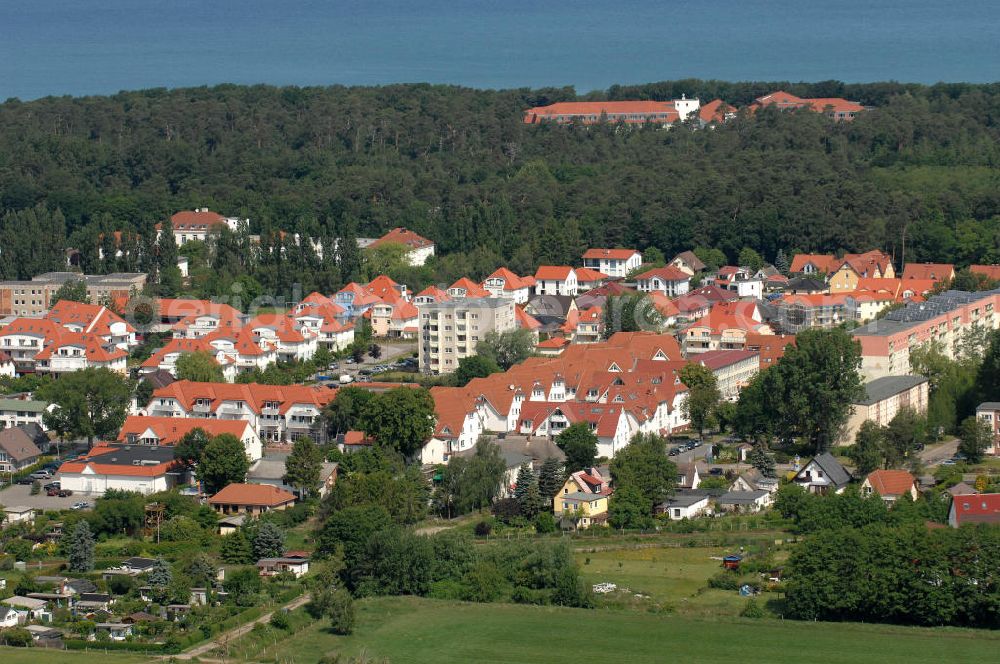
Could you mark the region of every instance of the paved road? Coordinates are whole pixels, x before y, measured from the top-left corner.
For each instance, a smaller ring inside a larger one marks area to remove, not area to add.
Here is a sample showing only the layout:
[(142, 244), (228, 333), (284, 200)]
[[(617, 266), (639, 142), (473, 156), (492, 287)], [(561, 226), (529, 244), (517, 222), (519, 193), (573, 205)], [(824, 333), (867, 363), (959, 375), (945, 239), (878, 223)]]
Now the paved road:
[[(252, 621), (221, 634), (211, 641), (202, 644), (182, 653), (175, 655), (170, 659), (189, 660), (204, 655), (217, 648), (224, 647), (230, 642), (249, 632), (256, 624), (267, 623), (270, 619), (274, 612), (267, 613)], [(311, 599), (307, 593), (291, 601), (282, 608), (289, 610), (294, 610), (304, 605)]]

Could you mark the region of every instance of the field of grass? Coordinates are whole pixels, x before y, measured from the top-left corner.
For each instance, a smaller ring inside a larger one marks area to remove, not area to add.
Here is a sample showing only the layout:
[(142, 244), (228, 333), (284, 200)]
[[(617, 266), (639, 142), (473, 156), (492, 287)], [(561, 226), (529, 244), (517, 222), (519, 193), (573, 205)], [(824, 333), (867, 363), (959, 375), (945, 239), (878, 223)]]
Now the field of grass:
[[(499, 604), (470, 604), (407, 597), (374, 599), (359, 602), (356, 633), (348, 637), (334, 636), (321, 622), (311, 625), (256, 660), (310, 664), (329, 653), (355, 655), (364, 652), (373, 657), (387, 657), (392, 664), (464, 664), (469, 662), (539, 664), (568, 659), (585, 644), (588, 651), (604, 661), (624, 661), (637, 664), (692, 660), (702, 664), (744, 662), (798, 663), (818, 656), (826, 664), (878, 661), (882, 664), (955, 661), (993, 661), (1000, 644), (999, 634), (967, 630), (910, 628), (869, 625), (817, 623), (731, 618), (716, 620), (615, 610), (591, 610)], [(277, 659), (269, 653), (279, 651)]]
[(148, 655), (120, 653), (106, 653), (102, 651), (70, 651), (52, 650), (41, 648), (13, 648), (0, 646), (0, 662), (7, 664), (92, 664), (99, 662), (103, 664), (136, 664), (153, 661)]

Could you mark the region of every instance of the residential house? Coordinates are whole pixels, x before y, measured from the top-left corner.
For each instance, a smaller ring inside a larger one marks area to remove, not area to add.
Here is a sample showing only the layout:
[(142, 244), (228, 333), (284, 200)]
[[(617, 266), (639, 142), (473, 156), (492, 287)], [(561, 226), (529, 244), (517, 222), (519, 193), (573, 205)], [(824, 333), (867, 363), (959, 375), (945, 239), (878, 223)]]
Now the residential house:
[[(171, 225), (176, 244), (181, 246), (190, 241), (207, 241), (210, 234), (219, 232), (223, 227), (235, 232), (249, 224), (249, 220), (229, 217), (225, 217), (204, 207), (193, 210), (178, 212), (171, 216)], [(157, 224), (156, 229), (158, 233), (162, 231), (162, 224)]]
[(20, 615), (14, 607), (10, 606), (2, 606), (0, 609), (0, 628), (7, 628), (19, 626)]
[(950, 264), (916, 263), (908, 263), (904, 265), (902, 277), (903, 281), (915, 279), (937, 282), (945, 281), (949, 282), (954, 279), (955, 275), (954, 265)]
[(670, 520), (679, 520), (696, 518), (706, 513), (709, 509), (710, 497), (708, 493), (692, 491), (679, 491), (667, 500), (654, 508), (654, 513), (667, 515)]
[(631, 272), (640, 267), (642, 263), (642, 254), (634, 249), (620, 249), (590, 248), (583, 255), (583, 267), (591, 269), (613, 278), (623, 278)]
[(878, 279), (895, 277), (895, 273), (890, 256), (878, 250), (873, 250), (862, 254), (848, 254), (831, 265), (837, 265), (836, 269), (830, 274), (828, 281), (831, 293), (855, 291), (858, 287), (859, 280), (871, 278)]
[(535, 294), (540, 295), (571, 296), (576, 296), (578, 292), (578, 283), (576, 273), (572, 267), (566, 266), (540, 266), (534, 275), (535, 283)]
[(755, 513), (768, 508), (773, 502), (773, 495), (764, 488), (752, 491), (729, 491), (716, 499), (716, 505), (722, 512)]
[(47, 608), (47, 601), (16, 595), (13, 596), (0, 601), (0, 604), (13, 609), (17, 612), (17, 624), (23, 625), (31, 621), (50, 622), (52, 618), (52, 614)]
[(851, 474), (828, 451), (812, 459), (795, 474), (793, 481), (797, 484), (811, 493), (823, 494), (832, 493), (841, 493), (851, 481)]
[(374, 305), (369, 311), (372, 333), (376, 336), (380, 337), (412, 339), (416, 337), (419, 329), (418, 322), (418, 308), (413, 304), (403, 300), (398, 300), (394, 302), (385, 302)]
[(0, 350), (0, 377), (12, 378), (16, 376), (16, 366), (12, 357), (4, 351)]
[(925, 413), (928, 407), (929, 381), (924, 376), (905, 375), (903, 376), (887, 376), (865, 383), (865, 396), (852, 404), (851, 413), (840, 439), (841, 444), (853, 443), (857, 434), (864, 422), (871, 421), (883, 426), (887, 426), (900, 410), (908, 408), (920, 414)]
[(862, 483), (861, 489), (862, 495), (877, 495), (885, 502), (890, 505), (907, 495), (913, 500), (917, 500), (918, 492), (915, 477), (905, 470), (887, 470), (879, 469), (869, 474)]
[(363, 286), (354, 282), (350, 282), (334, 295), (334, 302), (344, 313), (345, 318), (355, 319), (361, 316), (372, 307), (382, 301), (379, 297), (370, 292)]
[(1000, 524), (1000, 493), (987, 494), (963, 495), (952, 497), (948, 521), (950, 526), (956, 528), (968, 524), (978, 524), (982, 523), (993, 524)]
[(238, 483), (232, 483), (208, 499), (208, 504), (217, 512), (223, 514), (244, 514), (256, 516), (269, 511), (279, 511), (287, 509), (293, 505), (296, 499), (294, 494), (274, 486)]
[(513, 299), (516, 305), (527, 303), (535, 283), (534, 276), (520, 277), (505, 267), (501, 267), (496, 270), (483, 281), (482, 288), (489, 292), (492, 297)]
[(435, 255), (435, 243), (406, 228), (397, 227), (389, 231), (384, 235), (370, 243), (367, 247), (374, 248), (392, 244), (403, 245), (407, 250), (406, 257), (410, 266), (423, 266), (427, 260)]
[(210, 437), (226, 434), (234, 436), (243, 443), (248, 460), (252, 462), (261, 458), (263, 451), (261, 440), (250, 423), (244, 420), (230, 420), (207, 417), (159, 417), (130, 415), (126, 419), (119, 433), (117, 440), (120, 444), (158, 446), (173, 446), (179, 443), (187, 434), (196, 429), (201, 429)]
[(821, 254), (797, 254), (793, 257), (789, 272), (793, 274), (812, 275), (823, 275), (832, 274), (839, 266), (837, 259), (834, 256)]
[(994, 455), (1000, 455), (1000, 402), (983, 402), (976, 407), (976, 417), (987, 424), (992, 434), (992, 444), (986, 453)]
[(759, 334), (773, 334), (772, 326), (762, 322), (760, 310), (753, 301), (719, 302), (713, 306), (709, 314), (691, 324), (680, 333), (683, 343), (684, 353), (688, 356), (713, 350), (740, 350), (745, 349), (747, 335), (754, 333)]
[[(298, 494), (298, 489), (286, 483), (286, 464), (288, 453), (270, 453), (266, 456), (255, 461), (249, 468), (246, 481), (250, 484), (274, 486), (294, 494)], [(333, 462), (323, 462), (320, 469), (319, 485), (314, 494), (322, 498), (332, 489), (337, 477), (338, 464)]]
[(732, 483), (729, 488), (730, 492), (752, 492), (760, 490), (765, 490), (772, 494), (778, 491), (779, 485), (779, 480), (775, 477), (767, 477), (762, 474), (760, 470), (753, 468), (739, 475)]
[(9, 506), (3, 508), (4, 516), (2, 523), (8, 526), (22, 523), (31, 525), (34, 521), (36, 512), (34, 508), (23, 506)]
[(670, 297), (677, 297), (687, 294), (690, 288), (690, 275), (673, 266), (667, 266), (659, 268), (654, 268), (636, 276), (637, 287), (640, 292), (648, 293), (657, 292)]
[(701, 471), (696, 463), (692, 462), (690, 463), (684, 463), (676, 464), (678, 472), (677, 479), (677, 487), (682, 490), (697, 490), (701, 482)]
[(76, 492), (102, 494), (111, 489), (150, 494), (168, 490), (183, 481), (184, 475), (182, 462), (174, 458), (174, 448), (139, 444), (131, 445), (98, 444), (86, 455), (75, 460), (64, 462), (59, 469), (61, 487)]
[(745, 345), (746, 350), (758, 353), (760, 371), (772, 366), (783, 357), (788, 348), (795, 345), (796, 339), (795, 335), (777, 334), (772, 335), (752, 333), (746, 336)]
[(602, 286), (608, 281), (609, 277), (604, 273), (588, 268), (575, 268), (578, 293), (586, 292)]
[(298, 558), (281, 557), (277, 558), (263, 558), (257, 561), (257, 566), (260, 576), (264, 577), (275, 576), (279, 574), (290, 574), (297, 579), (308, 573), (310, 562), (309, 558)]
[(0, 429), (0, 473), (15, 473), (37, 463), (42, 453), (31, 438), (21, 427)]
[(34, 424), (44, 428), (43, 416), (50, 405), (46, 402), (29, 399), (0, 398), (0, 426), (7, 428), (19, 427), (30, 424)]
[(461, 277), (445, 290), (451, 299), (462, 299), (487, 298), (491, 296), (490, 292), (479, 284), (467, 277)]
[(980, 275), (988, 279), (995, 281), (1000, 281), (1000, 265), (970, 265), (970, 273)]
[(685, 251), (680, 253), (671, 260), (669, 264), (674, 267), (691, 276), (703, 271), (706, 269), (706, 265), (695, 255), (693, 251)]
[(133, 624), (127, 623), (97, 623), (95, 626), (97, 632), (106, 634), (111, 641), (125, 641), (133, 635)]
[(698, 112), (698, 117), (702, 127), (709, 127), (729, 121), (736, 117), (737, 109), (720, 99), (716, 99), (701, 106)]

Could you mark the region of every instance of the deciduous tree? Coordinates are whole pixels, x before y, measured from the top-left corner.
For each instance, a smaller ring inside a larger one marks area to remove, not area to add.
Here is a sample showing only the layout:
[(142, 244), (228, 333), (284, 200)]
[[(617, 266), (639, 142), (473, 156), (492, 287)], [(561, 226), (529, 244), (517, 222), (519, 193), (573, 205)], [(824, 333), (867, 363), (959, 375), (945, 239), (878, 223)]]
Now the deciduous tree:
[(572, 473), (592, 466), (597, 454), (597, 437), (590, 428), (588, 422), (577, 422), (564, 429), (556, 438), (556, 443), (566, 456), (565, 467), (566, 473)]
[(243, 482), (249, 468), (249, 464), (242, 441), (230, 434), (221, 434), (212, 439), (206, 446), (196, 469), (196, 475), (199, 481), (204, 483), (206, 493), (216, 493), (229, 484)]

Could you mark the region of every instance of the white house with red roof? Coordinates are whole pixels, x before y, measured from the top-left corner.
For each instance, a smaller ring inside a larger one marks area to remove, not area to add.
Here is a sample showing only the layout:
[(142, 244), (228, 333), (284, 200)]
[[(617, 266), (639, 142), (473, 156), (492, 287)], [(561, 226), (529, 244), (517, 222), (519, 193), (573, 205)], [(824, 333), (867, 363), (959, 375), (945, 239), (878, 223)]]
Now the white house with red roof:
[(599, 287), (603, 285), (609, 280), (609, 276), (602, 272), (585, 267), (575, 268), (578, 292), (585, 292)]
[(1000, 492), (990, 494), (978, 494), (953, 496), (949, 512), (948, 524), (955, 528), (968, 524), (1000, 524)]
[(407, 248), (407, 260), (411, 266), (423, 266), (428, 259), (435, 255), (435, 243), (408, 229), (398, 227), (391, 230), (381, 237), (368, 244), (368, 247), (377, 247), (389, 244), (399, 244)]
[(461, 277), (448, 287), (447, 292), (450, 299), (469, 298), (486, 298), (491, 297), (490, 291), (467, 277)]
[(511, 298), (517, 304), (523, 304), (527, 302), (531, 294), (531, 290), (535, 285), (535, 279), (531, 276), (521, 277), (505, 267), (501, 267), (496, 270), (483, 281), (482, 287), (494, 297)]
[(740, 350), (745, 349), (747, 334), (773, 334), (774, 331), (769, 324), (762, 322), (761, 312), (754, 301), (717, 302), (707, 315), (694, 322), (680, 333), (683, 341), (684, 354), (690, 355), (713, 350)]
[(535, 294), (540, 295), (569, 296), (576, 296), (578, 292), (578, 283), (576, 273), (571, 266), (539, 266), (534, 276), (535, 282)]
[(117, 438), (118, 444), (154, 446), (175, 446), (189, 433), (196, 429), (201, 429), (210, 437), (226, 434), (234, 436), (243, 443), (248, 460), (252, 462), (263, 457), (263, 447), (260, 439), (252, 425), (248, 421), (200, 417), (181, 418), (177, 417), (161, 417), (138, 415), (130, 415), (125, 420)]
[(419, 314), (416, 306), (410, 302), (399, 299), (394, 302), (385, 301), (373, 306), (366, 314), (370, 319), (373, 334), (379, 337), (402, 338), (416, 338), (419, 327)]
[(676, 297), (685, 295), (690, 290), (690, 275), (671, 265), (655, 268), (642, 273), (636, 277), (638, 291), (646, 293), (658, 292), (669, 297)]
[(336, 390), (325, 387), (298, 385), (276, 386), (252, 383), (246, 384), (205, 383), (181, 380), (155, 391), (146, 411), (149, 415), (159, 417), (212, 417), (228, 420), (245, 420), (254, 427), (263, 442), (292, 440), (299, 435), (308, 435), (322, 441), (326, 430), (317, 423), (323, 408), (336, 396)]
[[(227, 217), (203, 207), (194, 210), (178, 212), (170, 217), (176, 244), (180, 246), (192, 240), (206, 241), (211, 233), (221, 228), (227, 228), (232, 231), (238, 230), (241, 225), (248, 225), (249, 220), (232, 217)], [(162, 231), (162, 224), (156, 224), (156, 231)]]
[(249, 330), (260, 347), (270, 345), (275, 348), (278, 361), (289, 362), (303, 362), (312, 359), (318, 345), (318, 335), (315, 329), (304, 326), (294, 318), (284, 314), (270, 313), (272, 314), (260, 314), (245, 324), (245, 329)]
[(862, 495), (877, 495), (885, 502), (890, 505), (905, 496), (909, 496), (911, 500), (916, 500), (919, 494), (915, 477), (905, 470), (892, 470), (878, 469), (869, 474), (862, 483), (861, 488)]
[(365, 287), (355, 282), (350, 282), (334, 295), (334, 300), (337, 306), (341, 307), (344, 311), (347, 318), (354, 319), (361, 316), (373, 306), (383, 300), (371, 292)]
[(59, 468), (58, 477), (62, 488), (78, 493), (101, 495), (111, 489), (141, 493), (146, 495), (167, 490), (184, 482), (185, 474), (181, 461), (174, 458), (174, 450), (170, 447), (139, 445), (100, 445), (95, 447), (84, 457), (63, 463)]
[(642, 256), (639, 251), (632, 249), (624, 249), (590, 248), (583, 255), (583, 266), (601, 273), (613, 278), (623, 278), (642, 264)]

